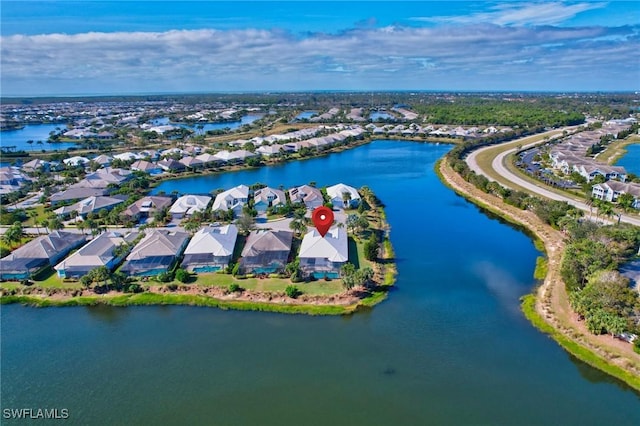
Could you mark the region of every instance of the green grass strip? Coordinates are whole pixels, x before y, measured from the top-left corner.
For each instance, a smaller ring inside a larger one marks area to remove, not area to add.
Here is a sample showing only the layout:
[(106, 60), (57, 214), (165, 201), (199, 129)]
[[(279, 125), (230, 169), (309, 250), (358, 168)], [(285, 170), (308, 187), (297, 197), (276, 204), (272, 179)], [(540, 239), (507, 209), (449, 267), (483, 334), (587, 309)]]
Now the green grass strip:
[(536, 299), (536, 294), (530, 294), (521, 297), (521, 309), (527, 319), (538, 329), (548, 335), (564, 348), (568, 352), (577, 358), (593, 367), (598, 369), (624, 382), (637, 391), (640, 391), (640, 378), (614, 365), (608, 363), (596, 354), (584, 347), (568, 338), (556, 330), (543, 319), (535, 309)]

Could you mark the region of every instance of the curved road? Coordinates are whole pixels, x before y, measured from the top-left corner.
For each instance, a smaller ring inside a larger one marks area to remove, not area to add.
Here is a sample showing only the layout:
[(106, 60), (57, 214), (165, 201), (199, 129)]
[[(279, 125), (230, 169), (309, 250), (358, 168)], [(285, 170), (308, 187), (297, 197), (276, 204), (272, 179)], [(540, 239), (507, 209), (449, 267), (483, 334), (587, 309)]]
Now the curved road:
[[(568, 202), (571, 205), (584, 211), (589, 212), (591, 208), (584, 202), (578, 201), (568, 196), (562, 195), (530, 182), (511, 172), (505, 166), (505, 158), (510, 154), (516, 152), (518, 149), (517, 145), (522, 144), (520, 148), (527, 148), (540, 143), (539, 137), (535, 142), (524, 144), (525, 141), (532, 137), (527, 137), (522, 139), (506, 143), (514, 147), (501, 152), (493, 158), (491, 166), (494, 172), (509, 182), (524, 188), (539, 195), (549, 199)], [(495, 180), (484, 170), (479, 165), (477, 161), (477, 156), (481, 153), (493, 149), (501, 145), (491, 145), (474, 151), (467, 156), (466, 161), (470, 168), (478, 174), (482, 174), (490, 180)], [(620, 221), (640, 226), (640, 218), (624, 214), (620, 216)], [(540, 134), (535, 136), (547, 136), (552, 137), (561, 134), (565, 130), (569, 131), (575, 129), (575, 127), (567, 127), (557, 130), (555, 130)], [(507, 184), (505, 186), (513, 188)]]

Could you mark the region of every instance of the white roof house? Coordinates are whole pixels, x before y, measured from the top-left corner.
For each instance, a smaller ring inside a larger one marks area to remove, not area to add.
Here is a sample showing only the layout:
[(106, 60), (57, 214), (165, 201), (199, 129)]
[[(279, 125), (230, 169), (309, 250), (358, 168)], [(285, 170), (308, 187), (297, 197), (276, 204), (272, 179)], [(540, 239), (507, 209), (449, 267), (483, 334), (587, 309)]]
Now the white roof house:
[(284, 191), (268, 187), (266, 187), (255, 191), (254, 196), (254, 207), (258, 210), (265, 210), (269, 207), (286, 204), (286, 197)]
[(335, 226), (333, 226), (323, 238), (315, 228), (306, 234), (303, 239), (300, 248), (299, 256), (301, 269), (308, 273), (328, 271), (338, 272), (342, 266), (348, 261), (348, 239), (346, 229)]
[(57, 272), (60, 278), (79, 277), (85, 275), (90, 271), (101, 266), (105, 266), (110, 269), (113, 269), (126, 253), (122, 253), (119, 258), (115, 256), (114, 251), (116, 247), (134, 239), (130, 238), (125, 239), (125, 235), (115, 232), (104, 232), (82, 247), (70, 256), (58, 264), (54, 268)]
[(185, 250), (182, 266), (190, 271), (203, 272), (208, 272), (224, 268), (228, 265), (232, 257), (238, 233), (236, 225), (231, 224), (219, 227), (206, 227), (198, 231), (193, 237)]
[[(360, 202), (361, 198), (360, 195), (356, 189), (350, 186), (340, 183), (332, 186), (327, 187), (327, 193), (331, 200), (334, 206), (351, 207), (357, 206)], [(348, 194), (348, 205), (345, 201), (344, 194)]]
[(189, 216), (198, 211), (203, 212), (207, 207), (212, 198), (208, 196), (186, 195), (177, 199), (171, 207), (169, 211), (174, 218), (180, 218), (184, 216)]
[(73, 156), (75, 157), (68, 158), (63, 160), (63, 163), (67, 165), (75, 166), (82, 165), (86, 165), (90, 160), (84, 157), (78, 156)]
[(212, 208), (213, 211), (220, 210), (226, 211), (228, 210), (232, 210), (237, 214), (241, 212), (243, 206), (248, 202), (249, 192), (249, 187), (245, 185), (240, 185), (216, 195)]
[(210, 253), (216, 256), (229, 256), (233, 254), (234, 248), (238, 233), (237, 225), (231, 224), (218, 227), (206, 227), (200, 230), (194, 235), (184, 253), (186, 255), (201, 253)]

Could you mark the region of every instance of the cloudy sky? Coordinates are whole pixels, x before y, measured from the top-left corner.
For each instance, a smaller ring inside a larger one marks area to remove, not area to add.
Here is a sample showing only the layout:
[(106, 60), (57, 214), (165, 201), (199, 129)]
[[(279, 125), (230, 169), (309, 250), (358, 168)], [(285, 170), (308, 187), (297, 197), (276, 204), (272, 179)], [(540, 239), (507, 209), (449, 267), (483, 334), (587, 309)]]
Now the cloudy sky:
[(640, 7), (638, 1), (588, 1), (572, 2), (500, 1), (396, 2), (369, 1), (229, 2), (113, 1), (49, 2), (2, 0), (0, 39), (1, 92), (3, 96), (255, 91), (359, 90), (560, 91), (640, 91)]

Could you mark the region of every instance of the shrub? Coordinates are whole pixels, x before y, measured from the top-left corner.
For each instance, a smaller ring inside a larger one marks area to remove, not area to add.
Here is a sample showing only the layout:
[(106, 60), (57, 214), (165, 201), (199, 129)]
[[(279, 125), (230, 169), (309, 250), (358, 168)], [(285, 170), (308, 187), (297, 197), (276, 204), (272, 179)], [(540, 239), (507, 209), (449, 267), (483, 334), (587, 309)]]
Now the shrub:
[(161, 272), (161, 273), (157, 275), (157, 280), (160, 282), (166, 283), (171, 281), (172, 280), (172, 276), (171, 273), (167, 272)]
[(294, 299), (303, 293), (294, 285), (290, 285), (286, 287), (285, 292), (287, 296)]
[(180, 268), (176, 270), (175, 276), (176, 280), (181, 281), (179, 282), (185, 283), (189, 280), (190, 276), (190, 274), (185, 270), (181, 268)]
[(241, 292), (242, 290), (242, 288), (236, 283), (231, 283), (228, 288), (229, 292)]
[(169, 285), (168, 283), (166, 287), (171, 291), (173, 291), (177, 290), (178, 286), (178, 284), (174, 283), (170, 283)]

